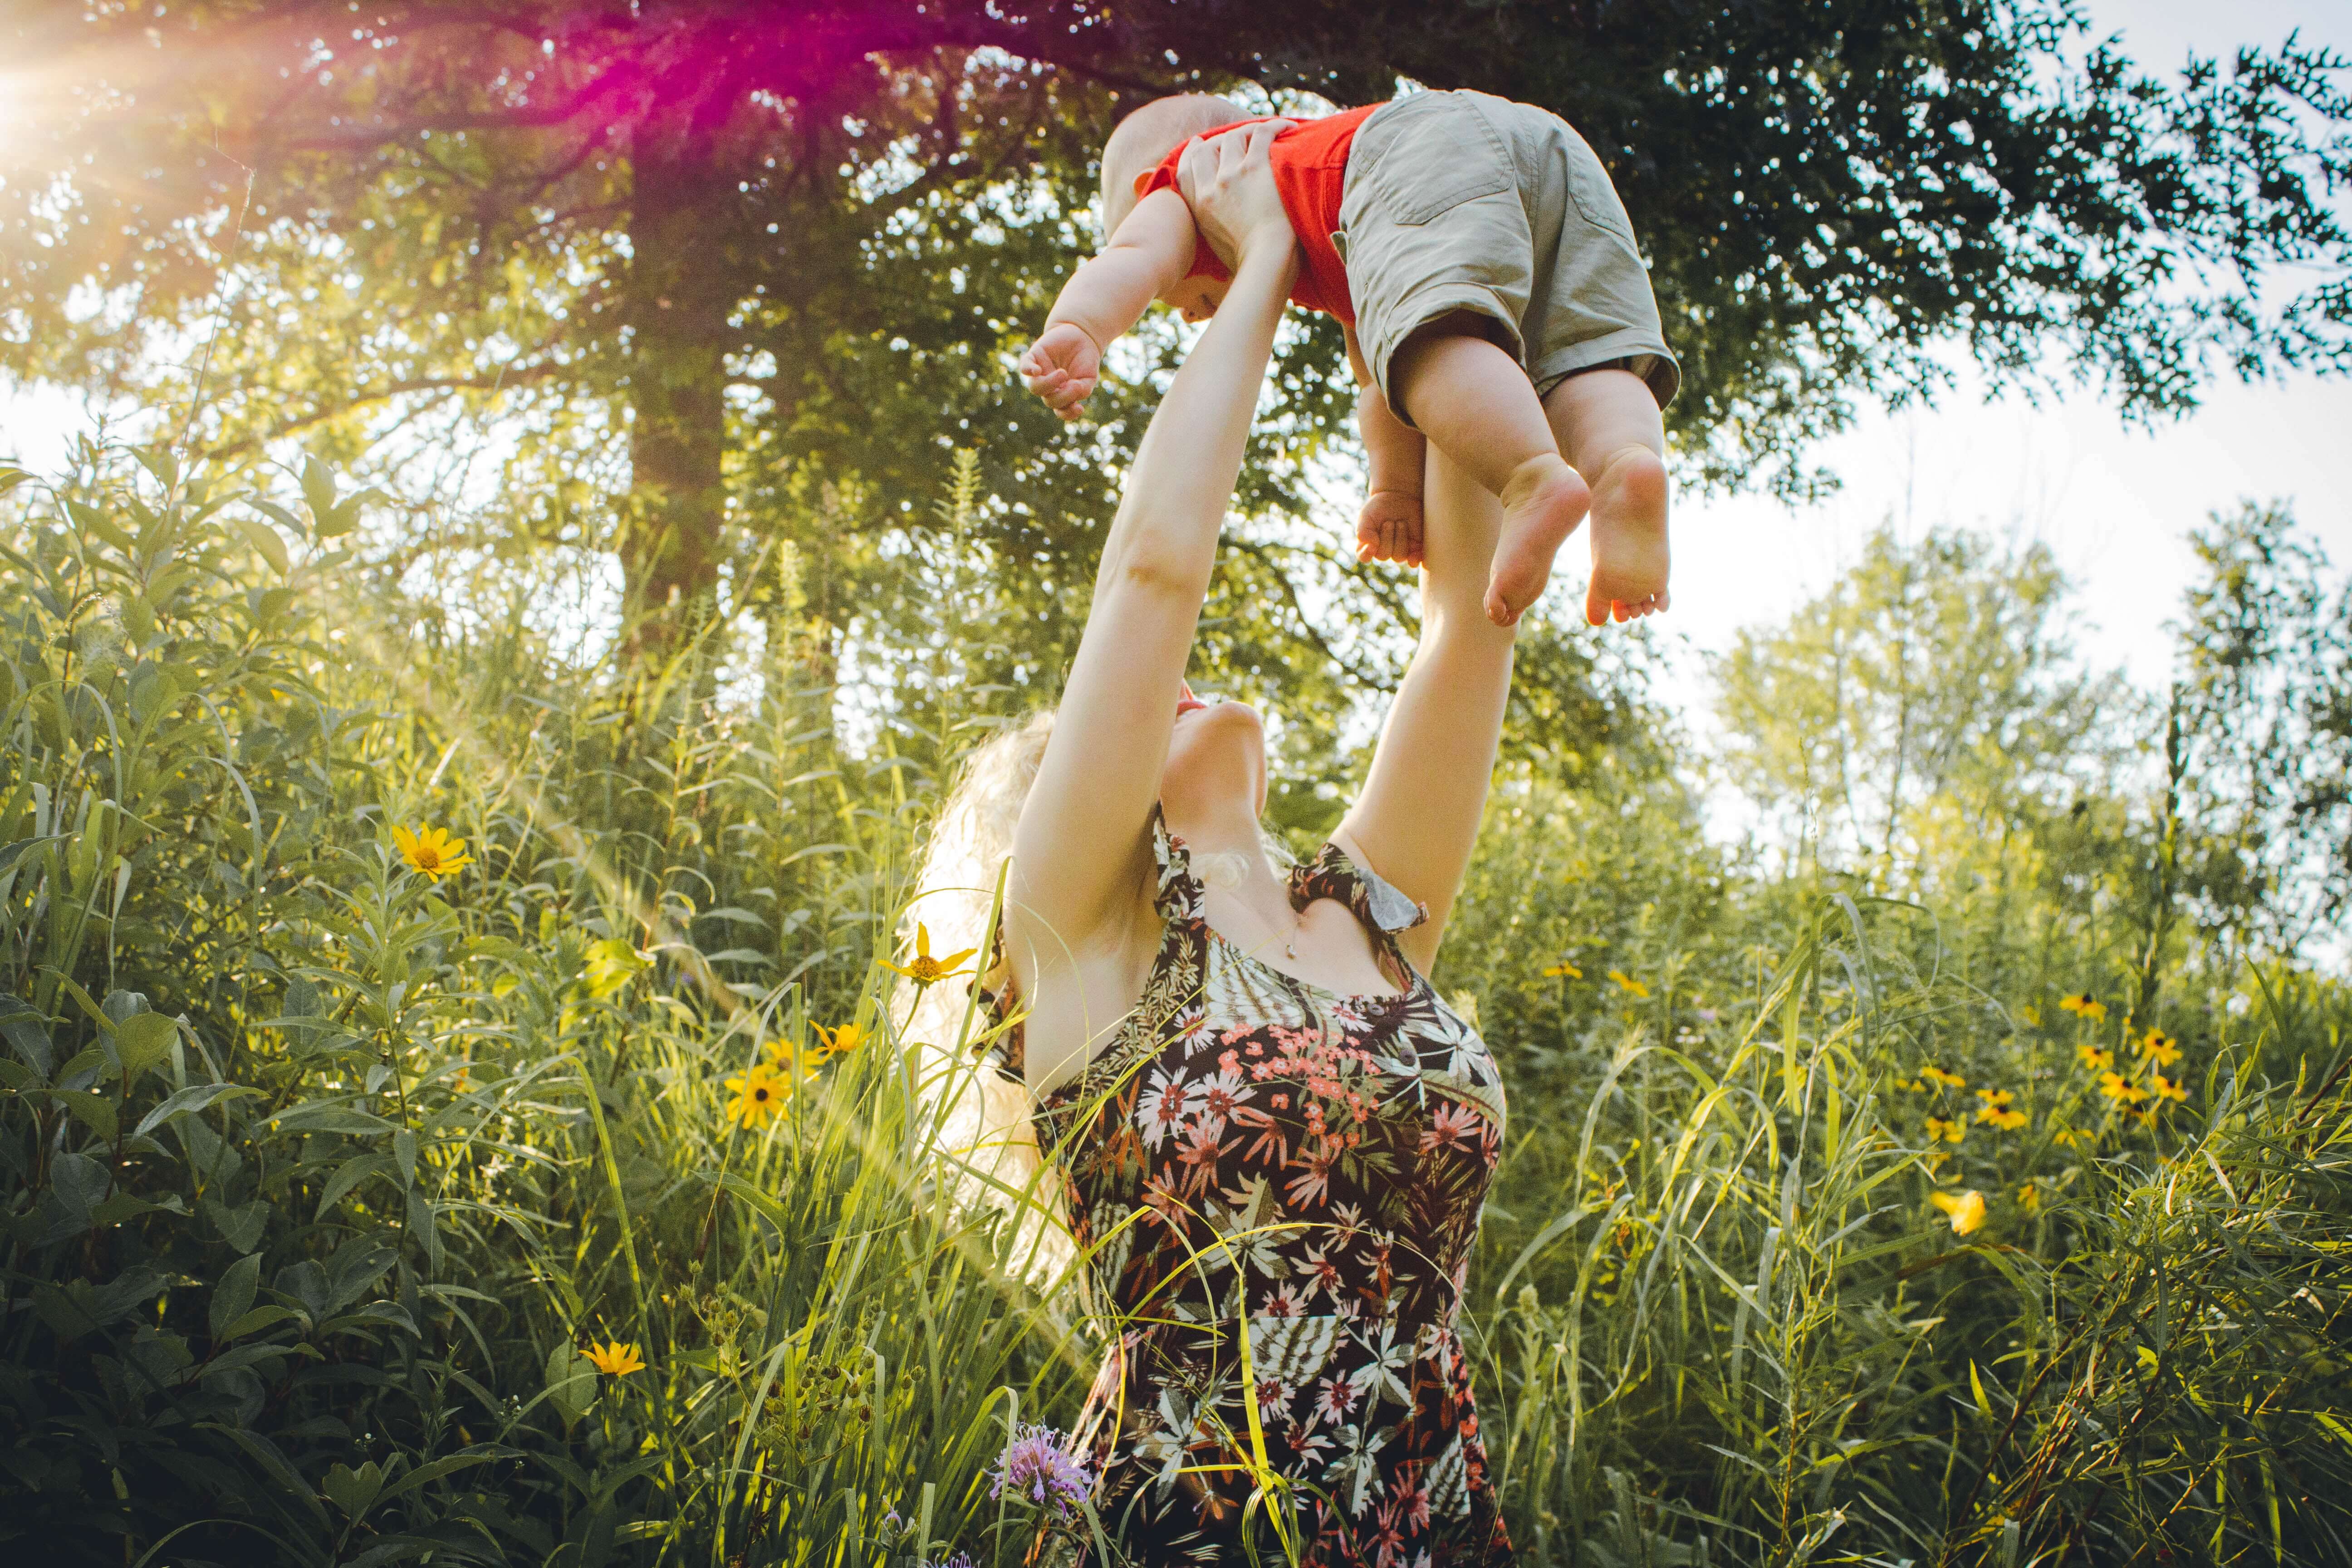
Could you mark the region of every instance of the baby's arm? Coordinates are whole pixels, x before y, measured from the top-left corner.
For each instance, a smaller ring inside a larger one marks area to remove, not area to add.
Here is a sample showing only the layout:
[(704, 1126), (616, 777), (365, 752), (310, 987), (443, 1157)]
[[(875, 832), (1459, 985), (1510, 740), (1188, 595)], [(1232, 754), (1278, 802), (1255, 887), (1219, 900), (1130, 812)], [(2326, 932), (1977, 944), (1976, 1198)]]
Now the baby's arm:
[(1423, 563), (1423, 498), (1426, 452), (1425, 437), (1397, 417), (1373, 382), (1352, 325), (1345, 328), (1349, 362), (1361, 388), (1358, 408), (1359, 431), (1369, 456), (1369, 495), (1359, 520), (1359, 559), (1396, 561), (1417, 567)]
[(1074, 419), (1099, 379), (1101, 355), (1111, 342), (1129, 330), (1156, 297), (1183, 279), (1196, 253), (1197, 231), (1190, 207), (1174, 189), (1161, 189), (1144, 197), (1127, 216), (1102, 252), (1080, 266), (1061, 289), (1043, 331), (1018, 363), (1024, 384), (1066, 421)]

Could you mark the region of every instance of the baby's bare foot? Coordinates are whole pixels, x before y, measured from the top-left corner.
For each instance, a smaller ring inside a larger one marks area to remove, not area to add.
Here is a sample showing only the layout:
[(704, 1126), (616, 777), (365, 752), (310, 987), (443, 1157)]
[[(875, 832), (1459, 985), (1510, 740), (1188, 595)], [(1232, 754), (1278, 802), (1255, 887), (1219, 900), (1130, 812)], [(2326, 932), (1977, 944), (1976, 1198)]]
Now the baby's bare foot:
[(1423, 510), (1421, 497), (1403, 491), (1381, 490), (1370, 493), (1360, 514), (1357, 541), (1359, 562), (1389, 561), (1418, 567), (1423, 559)]
[(1668, 607), (1669, 548), (1666, 531), (1668, 483), (1663, 460), (1647, 447), (1633, 447), (1620, 452), (1602, 468), (1591, 489), (1591, 545), (1593, 563), (1585, 611), (1590, 625), (1629, 620)]
[(1500, 492), (1506, 513), (1494, 557), (1485, 607), (1491, 621), (1502, 626), (1513, 626), (1543, 592), (1557, 549), (1583, 519), (1591, 498), (1586, 485), (1577, 471), (1557, 454), (1545, 454), (1519, 465)]

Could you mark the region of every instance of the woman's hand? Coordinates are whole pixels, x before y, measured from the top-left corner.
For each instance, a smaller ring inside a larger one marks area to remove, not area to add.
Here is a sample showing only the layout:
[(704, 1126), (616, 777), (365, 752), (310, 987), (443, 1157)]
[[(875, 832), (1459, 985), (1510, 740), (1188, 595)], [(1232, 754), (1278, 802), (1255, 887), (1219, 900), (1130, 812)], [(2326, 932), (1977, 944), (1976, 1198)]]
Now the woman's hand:
[(1202, 232), (1222, 261), (1237, 271), (1241, 258), (1258, 247), (1279, 244), (1296, 250), (1297, 239), (1272, 174), (1269, 151), (1277, 134), (1294, 122), (1270, 120), (1190, 143), (1179, 162), (1179, 185)]

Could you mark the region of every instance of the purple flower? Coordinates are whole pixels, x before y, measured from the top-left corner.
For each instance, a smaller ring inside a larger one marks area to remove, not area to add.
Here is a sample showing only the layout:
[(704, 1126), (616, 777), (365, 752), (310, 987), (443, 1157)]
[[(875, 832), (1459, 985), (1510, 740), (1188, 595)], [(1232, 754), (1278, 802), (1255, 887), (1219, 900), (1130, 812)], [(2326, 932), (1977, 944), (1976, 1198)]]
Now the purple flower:
[(1013, 1439), (1002, 1452), (991, 1496), (1001, 1499), (1008, 1489), (1039, 1505), (1051, 1501), (1059, 1516), (1066, 1516), (1071, 1504), (1084, 1500), (1092, 1485), (1085, 1464), (1063, 1448), (1060, 1432), (1041, 1425), (1017, 1426)]

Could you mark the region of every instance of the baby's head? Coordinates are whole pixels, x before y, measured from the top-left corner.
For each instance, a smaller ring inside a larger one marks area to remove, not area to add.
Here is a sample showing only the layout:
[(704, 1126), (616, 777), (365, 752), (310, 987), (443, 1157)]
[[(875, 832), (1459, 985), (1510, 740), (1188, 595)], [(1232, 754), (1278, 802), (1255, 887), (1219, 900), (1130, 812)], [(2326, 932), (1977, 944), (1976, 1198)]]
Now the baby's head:
[(1204, 94), (1184, 94), (1152, 100), (1119, 121), (1101, 152), (1105, 241), (1137, 205), (1136, 180), (1156, 167), (1170, 153), (1193, 137), (1250, 117), (1247, 111), (1223, 98)]

